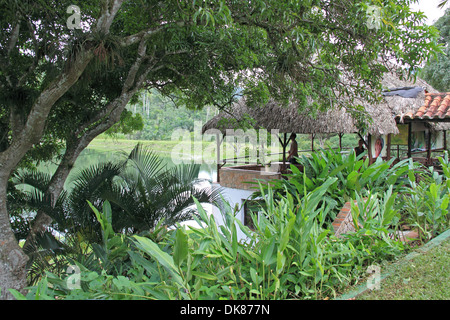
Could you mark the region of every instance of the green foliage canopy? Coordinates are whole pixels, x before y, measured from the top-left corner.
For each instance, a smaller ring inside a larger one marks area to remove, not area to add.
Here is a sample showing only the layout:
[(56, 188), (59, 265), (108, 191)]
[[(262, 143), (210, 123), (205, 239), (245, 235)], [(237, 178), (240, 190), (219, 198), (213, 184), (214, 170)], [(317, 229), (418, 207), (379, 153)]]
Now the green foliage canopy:
[[(64, 145), (65, 153), (49, 187), (51, 198), (56, 199), (68, 174), (81, 150), (95, 137), (117, 122), (127, 103), (143, 88), (155, 88), (165, 96), (176, 95), (178, 104), (194, 109), (211, 104), (223, 109), (232, 102), (238, 88), (242, 88), (250, 105), (259, 106), (271, 97), (282, 102), (298, 102), (300, 109), (315, 101), (315, 106), (323, 108), (338, 104), (351, 106), (353, 97), (376, 98), (383, 73), (395, 67), (390, 63), (393, 59), (412, 72), (438, 49), (436, 29), (423, 25), (424, 15), (410, 11), (411, 0), (362, 2), (354, 0), (294, 0), (284, 1), (266, 0), (244, 1), (223, 0), (213, 1), (100, 0), (87, 2), (79, 0), (19, 1), (0, 0), (0, 230), (0, 242), (5, 243), (0, 249), (0, 257), (16, 257), (1, 260), (0, 286), (24, 288), (26, 258), (11, 232), (6, 201), (8, 180), (15, 169), (33, 148), (50, 146), (43, 155), (50, 157)], [(80, 6), (80, 29), (69, 29), (67, 8), (72, 5)], [(377, 6), (376, 27), (370, 25), (369, 6)]]
[[(20, 2), (2, 1), (1, 32), (0, 39), (2, 52), (1, 59), (0, 82), (2, 89), (0, 150), (7, 149), (13, 138), (13, 132), (26, 122), (33, 103), (57, 75), (68, 68), (80, 52), (93, 49), (95, 57), (75, 84), (56, 103), (47, 119), (46, 134), (35, 147), (42, 149), (49, 159), (63, 146), (61, 142), (81, 135), (107, 117), (106, 106), (122, 93), (131, 66), (137, 62), (135, 58), (139, 43), (145, 40), (146, 49), (138, 75), (146, 74), (144, 86), (157, 89), (166, 95), (176, 94), (178, 104), (194, 108), (210, 105), (225, 106), (231, 102), (237, 86), (242, 88), (250, 103), (261, 104), (271, 96), (283, 102), (297, 100), (301, 108), (313, 101), (323, 108), (342, 102), (338, 95), (373, 97), (380, 84), (381, 76), (390, 68), (386, 60), (392, 57), (412, 70), (438, 49), (435, 29), (422, 25), (424, 14), (411, 12), (409, 8), (410, 0), (366, 2), (356, 1), (240, 1), (190, 2), (168, 1), (162, 2), (148, 1), (115, 1), (121, 6), (107, 34), (96, 32), (97, 20), (105, 6), (112, 6), (113, 1), (99, 1), (88, 3), (82, 1)], [(69, 30), (65, 24), (69, 16), (65, 9), (70, 5), (79, 5), (81, 12), (82, 29)], [(380, 11), (380, 24), (375, 28), (368, 26), (368, 7), (375, 4)], [(350, 85), (342, 79), (355, 79)]]
[(426, 66), (421, 70), (423, 78), (428, 82), (436, 89), (442, 92), (448, 92), (450, 89), (450, 77), (449, 73), (450, 67), (450, 49), (449, 45), (450, 41), (450, 9), (447, 9), (445, 13), (434, 25), (440, 32), (440, 38), (439, 42), (443, 45), (443, 52), (430, 59)]

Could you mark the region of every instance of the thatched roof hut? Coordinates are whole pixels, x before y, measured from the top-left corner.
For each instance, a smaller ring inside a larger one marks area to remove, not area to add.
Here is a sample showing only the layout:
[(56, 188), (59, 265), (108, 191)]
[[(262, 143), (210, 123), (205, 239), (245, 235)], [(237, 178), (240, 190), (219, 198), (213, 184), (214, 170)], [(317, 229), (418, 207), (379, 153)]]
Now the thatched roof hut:
[(234, 129), (238, 128), (238, 124), (249, 117), (255, 121), (252, 124), (255, 129), (263, 128), (269, 131), (275, 129), (282, 133), (289, 133), (294, 132), (302, 134), (321, 132), (319, 133), (337, 133), (356, 132), (356, 128), (354, 127), (353, 120), (345, 110), (330, 110), (326, 112), (319, 112), (316, 117), (309, 116), (307, 111), (299, 113), (297, 107), (292, 104), (288, 107), (281, 106), (272, 100), (262, 108), (251, 108), (246, 105), (244, 97), (232, 105), (230, 113), (221, 112), (209, 121), (203, 127), (203, 134), (209, 129), (219, 129), (225, 134), (226, 129)]
[[(352, 115), (344, 108), (339, 109), (333, 108), (323, 112), (317, 112), (316, 116), (312, 116), (309, 110), (298, 111), (297, 105), (292, 104), (287, 107), (280, 106), (272, 100), (263, 107), (251, 108), (246, 105), (244, 97), (239, 102), (234, 103), (229, 113), (223, 112), (214, 117), (203, 126), (203, 134), (209, 129), (219, 129), (225, 134), (227, 129), (236, 129), (238, 123), (249, 117), (255, 121), (251, 124), (255, 129), (262, 128), (269, 130), (276, 129), (283, 133), (289, 133), (293, 132), (301, 134), (332, 133), (357, 133), (358, 129)], [(355, 100), (353, 105), (363, 105), (368, 118), (372, 120), (367, 121), (368, 133), (372, 135), (399, 134), (396, 121), (404, 114), (411, 112), (415, 113), (425, 102), (425, 92), (438, 92), (422, 79), (417, 79), (414, 83), (410, 80), (403, 80), (392, 73), (388, 73), (384, 78), (382, 84), (387, 93), (384, 97), (382, 102), (377, 104), (370, 104), (365, 101)], [(406, 98), (388, 91), (396, 88), (410, 88), (415, 87), (418, 93), (414, 98)], [(432, 124), (433, 130), (445, 130), (450, 129), (450, 124)]]

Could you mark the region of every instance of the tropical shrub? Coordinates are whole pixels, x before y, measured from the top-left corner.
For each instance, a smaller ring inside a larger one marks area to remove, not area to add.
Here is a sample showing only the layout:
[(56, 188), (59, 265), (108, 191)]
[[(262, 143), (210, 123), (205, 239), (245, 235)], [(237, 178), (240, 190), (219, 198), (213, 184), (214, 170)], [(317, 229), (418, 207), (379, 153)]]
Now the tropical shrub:
[[(286, 179), (274, 180), (270, 181), (270, 187), (274, 189), (275, 194), (284, 196), (289, 193), (296, 198), (295, 194), (302, 196), (305, 192), (309, 192), (321, 185), (330, 178), (336, 178), (335, 183), (329, 186), (322, 200), (330, 206), (331, 211), (327, 218), (324, 222), (330, 225), (344, 204), (349, 201), (356, 199), (357, 193), (365, 197), (370, 192), (386, 192), (392, 185), (393, 191), (398, 192), (404, 191), (408, 172), (418, 173), (418, 165), (409, 159), (395, 163), (395, 158), (388, 161), (377, 159), (373, 164), (369, 165), (368, 159), (363, 159), (361, 155), (357, 157), (353, 150), (348, 154), (343, 154), (336, 150), (324, 150), (322, 149), (317, 152), (313, 153), (309, 156), (304, 155), (297, 160), (304, 167), (302, 172), (295, 165), (290, 166), (292, 173), (286, 175)], [(262, 196), (258, 191), (254, 195), (255, 198)]]
[(99, 230), (98, 224), (85, 200), (89, 200), (96, 208), (101, 208), (105, 200), (109, 201), (113, 210), (113, 229), (118, 232), (132, 234), (152, 230), (162, 219), (169, 226), (191, 219), (196, 212), (193, 197), (197, 198), (200, 202), (211, 203), (217, 200), (219, 190), (211, 188), (201, 188), (200, 184), (207, 181), (199, 178), (200, 164), (185, 164), (170, 167), (156, 154), (139, 144), (130, 153), (125, 161), (95, 165), (82, 170), (73, 180), (74, 187), (67, 198), (70, 210), (66, 215), (70, 216), (83, 228), (89, 225), (95, 225), (98, 234)]
[[(27, 191), (13, 197), (11, 192), (9, 206), (21, 207), (31, 212), (42, 210), (53, 219), (51, 229), (35, 238), (35, 242), (30, 244), (24, 249), (30, 258), (28, 266), (30, 283), (34, 283), (46, 270), (57, 272), (64, 270), (70, 263), (67, 258), (84, 259), (88, 247), (98, 251), (103, 243), (101, 224), (91, 207), (102, 208), (107, 200), (111, 209), (110, 223), (115, 233), (122, 234), (152, 233), (164, 225), (171, 226), (190, 219), (196, 214), (194, 197), (201, 202), (213, 203), (217, 198), (219, 189), (201, 188), (200, 184), (206, 180), (198, 178), (200, 164), (187, 164), (170, 167), (157, 155), (138, 144), (124, 160), (96, 164), (78, 172), (72, 180), (72, 188), (63, 192), (53, 207), (49, 198), (44, 197), (51, 175), (32, 170), (24, 170), (16, 173), (13, 180), (15, 185), (23, 184), (29, 187)], [(22, 224), (22, 234), (25, 239), (29, 227)], [(59, 232), (59, 238), (64, 237), (64, 242), (54, 235)], [(101, 260), (104, 256), (99, 254)]]
[(442, 176), (433, 176), (435, 179), (423, 179), (418, 182), (411, 176), (409, 181), (410, 187), (410, 192), (402, 195), (403, 209), (406, 216), (405, 220), (413, 227), (417, 228), (419, 234), (419, 238), (423, 241), (427, 241), (446, 230), (450, 227), (449, 201), (450, 201), (449, 191), (450, 181), (448, 178), (442, 179)]
[[(338, 238), (322, 225), (330, 211), (330, 206), (321, 200), (328, 189), (338, 178), (328, 178), (320, 187), (295, 198), (290, 194), (275, 198), (271, 188), (261, 191), (265, 202), (260, 217), (253, 216), (256, 228), (254, 232), (233, 217), (232, 212), (224, 212), (226, 225), (217, 226), (214, 217), (207, 214), (196, 199), (199, 216), (193, 216), (202, 227), (186, 229), (180, 226), (175, 230), (166, 232), (160, 237), (145, 235), (127, 236), (115, 233), (111, 227), (113, 216), (106, 201), (101, 212), (91, 207), (100, 223), (104, 242), (89, 253), (89, 261), (98, 261), (96, 267), (77, 262), (77, 266), (80, 271), (78, 288), (70, 288), (70, 276), (50, 273), (36, 285), (31, 287), (27, 297), (14, 292), (18, 298), (35, 299), (248, 299), (317, 299), (335, 295), (345, 286), (354, 282), (366, 271), (361, 268), (395, 253), (391, 248), (400, 249), (398, 242), (387, 237), (379, 237), (379, 230), (369, 233), (374, 224), (368, 223), (364, 228), (365, 236), (358, 240), (354, 237)], [(241, 229), (247, 237), (244, 241), (238, 241), (237, 228)], [(387, 194), (385, 202), (390, 203), (391, 195)], [(123, 268), (113, 267), (118, 260)], [(388, 209), (387, 215), (393, 215)]]

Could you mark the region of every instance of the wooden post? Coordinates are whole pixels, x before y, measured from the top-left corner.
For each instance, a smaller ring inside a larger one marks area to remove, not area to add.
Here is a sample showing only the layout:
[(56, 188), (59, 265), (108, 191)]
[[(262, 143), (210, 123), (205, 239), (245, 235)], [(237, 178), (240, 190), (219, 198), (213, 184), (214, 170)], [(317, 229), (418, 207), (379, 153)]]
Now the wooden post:
[(287, 133), (284, 133), (283, 140), (281, 139), (279, 135), (278, 136), (279, 141), (282, 146), (283, 162), (283, 166), (282, 170), (284, 170), (286, 159), (286, 155), (287, 137)]
[(314, 135), (316, 134), (311, 134), (311, 151), (314, 152)]
[(444, 142), (443, 141), (444, 144), (444, 150), (447, 150), (447, 143), (446, 134), (446, 130), (444, 130), (443, 132), (444, 138), (443, 136)]
[(432, 132), (431, 129), (428, 129), (427, 144), (427, 165), (431, 165), (432, 164), (431, 157), (431, 136)]
[(391, 134), (388, 134), (387, 139), (387, 152), (386, 157), (387, 155), (387, 160), (388, 162), (391, 158)]
[(341, 152), (342, 150), (342, 138), (343, 134), (341, 133), (339, 133), (339, 148)]
[(408, 146), (407, 157), (410, 158), (411, 158), (412, 154), (411, 155), (411, 150), (412, 134), (412, 124), (410, 121), (408, 124)]
[(372, 139), (371, 134), (368, 134), (368, 142), (367, 144), (368, 148), (367, 146), (369, 161), (369, 165), (373, 163), (371, 143)]
[(218, 133), (216, 135), (216, 143), (217, 151), (216, 149), (217, 161), (217, 183), (220, 183), (220, 176), (219, 172), (221, 167), (220, 160), (220, 148), (221, 144), (223, 141), (223, 133), (222, 135), (222, 139), (220, 139), (220, 137)]

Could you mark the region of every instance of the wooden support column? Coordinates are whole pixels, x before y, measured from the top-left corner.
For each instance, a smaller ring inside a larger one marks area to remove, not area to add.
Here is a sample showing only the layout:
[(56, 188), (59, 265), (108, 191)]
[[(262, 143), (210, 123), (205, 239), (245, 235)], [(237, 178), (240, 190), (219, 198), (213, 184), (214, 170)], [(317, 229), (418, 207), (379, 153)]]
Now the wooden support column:
[(410, 121), (408, 124), (408, 144), (407, 157), (410, 158), (411, 158), (412, 154), (411, 153), (412, 134), (412, 124)]
[(216, 149), (217, 161), (217, 174), (216, 172), (217, 178), (217, 183), (220, 183), (220, 170), (223, 165), (220, 162), (220, 147), (224, 139), (224, 135), (222, 133), (222, 137), (221, 139), (218, 133), (216, 135), (216, 145), (217, 151)]
[(372, 138), (371, 134), (368, 134), (368, 139), (367, 148), (369, 160), (369, 165), (373, 163), (372, 152), (371, 144)]
[(427, 144), (427, 165), (431, 165), (432, 164), (431, 157), (431, 136), (432, 132), (431, 129), (428, 129)]
[(444, 146), (444, 150), (447, 150), (447, 143), (446, 134), (446, 130), (443, 131), (443, 136), (444, 142), (443, 140)]
[(314, 138), (315, 134), (311, 134), (311, 149), (313, 153), (314, 151)]
[(277, 135), (280, 143), (282, 147), (283, 161), (283, 166), (282, 170), (284, 170), (285, 165), (286, 161), (286, 147), (288, 143), (287, 137), (287, 133), (283, 133), (283, 141), (279, 135)]
[(387, 152), (386, 154), (387, 160), (388, 162), (391, 158), (391, 134), (388, 134), (387, 139)]
[(339, 148), (341, 152), (342, 150), (342, 138), (343, 134), (341, 133), (339, 133)]

